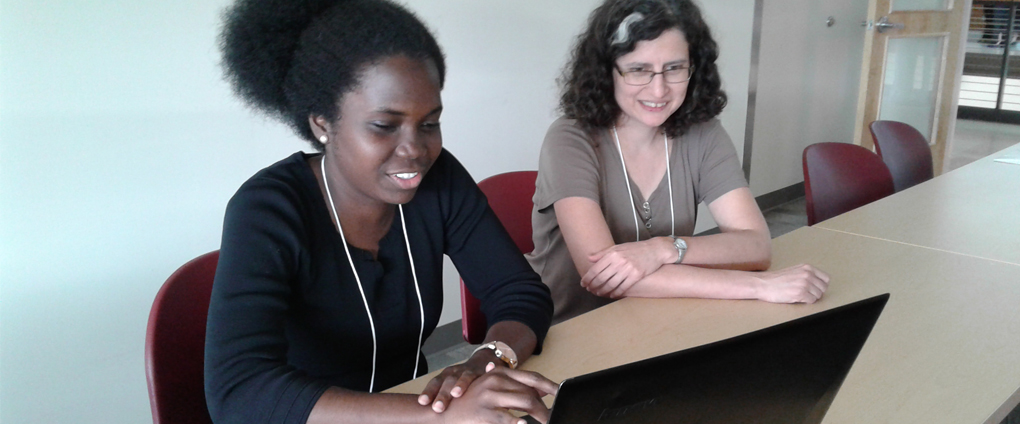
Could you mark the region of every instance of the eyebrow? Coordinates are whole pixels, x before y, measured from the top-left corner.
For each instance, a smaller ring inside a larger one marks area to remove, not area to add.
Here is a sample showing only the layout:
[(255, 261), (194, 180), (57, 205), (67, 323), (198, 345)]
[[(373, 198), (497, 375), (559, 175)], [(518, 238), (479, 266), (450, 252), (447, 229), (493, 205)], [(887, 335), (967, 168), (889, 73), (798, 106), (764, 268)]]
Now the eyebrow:
[[(689, 64), (689, 59), (680, 59), (664, 63), (663, 66), (666, 67), (676, 65)], [(652, 64), (648, 63), (637, 62), (628, 63), (623, 65), (623, 67), (652, 67)]]
[[(405, 116), (408, 115), (404, 112), (392, 109), (385, 108), (381, 108), (376, 110), (375, 112), (389, 115), (398, 116)], [(443, 106), (441, 105), (431, 111), (424, 116), (431, 116), (439, 113), (443, 111)]]

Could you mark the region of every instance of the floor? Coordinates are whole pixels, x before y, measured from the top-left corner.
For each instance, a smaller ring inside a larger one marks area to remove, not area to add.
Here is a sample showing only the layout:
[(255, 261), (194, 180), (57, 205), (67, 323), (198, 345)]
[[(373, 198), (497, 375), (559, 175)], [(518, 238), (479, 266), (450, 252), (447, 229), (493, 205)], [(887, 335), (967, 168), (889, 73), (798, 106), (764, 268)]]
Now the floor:
[[(1020, 142), (1020, 126), (1004, 124), (959, 120), (956, 125), (956, 130), (947, 155), (947, 172)], [(460, 337), (460, 320), (438, 327), (423, 349), (426, 355), (430, 370), (436, 370), (465, 360), (472, 352), (475, 346), (466, 344)], [(804, 198), (799, 198), (767, 210), (763, 211), (772, 238), (777, 237), (807, 225)]]
[(1020, 142), (1020, 126), (1008, 124), (963, 120), (957, 120), (954, 135), (948, 147), (949, 152), (946, 157), (946, 171), (953, 170), (976, 160), (994, 153)]

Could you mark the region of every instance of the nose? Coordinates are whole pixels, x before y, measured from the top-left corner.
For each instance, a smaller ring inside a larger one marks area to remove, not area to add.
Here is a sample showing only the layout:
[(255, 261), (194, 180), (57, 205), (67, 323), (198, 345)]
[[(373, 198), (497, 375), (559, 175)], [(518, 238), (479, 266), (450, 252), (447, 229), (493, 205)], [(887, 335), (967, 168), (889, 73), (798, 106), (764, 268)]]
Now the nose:
[(657, 74), (653, 76), (652, 80), (650, 83), (650, 87), (654, 95), (661, 98), (663, 96), (667, 94), (670, 90), (669, 83), (668, 85), (663, 74)]
[(426, 154), (427, 150), (425, 137), (413, 131), (411, 134), (404, 134), (400, 139), (395, 152), (398, 157), (409, 159), (416, 159)]

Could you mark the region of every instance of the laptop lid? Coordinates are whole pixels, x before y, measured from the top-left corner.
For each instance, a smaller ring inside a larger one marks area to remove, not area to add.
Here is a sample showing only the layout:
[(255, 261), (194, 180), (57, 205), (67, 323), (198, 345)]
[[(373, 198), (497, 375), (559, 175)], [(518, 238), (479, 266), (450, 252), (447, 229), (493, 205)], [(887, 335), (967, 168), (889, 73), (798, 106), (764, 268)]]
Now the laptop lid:
[(878, 296), (728, 339), (564, 380), (561, 384), (551, 412), (549, 424), (610, 423), (820, 423), (887, 302), (889, 294)]

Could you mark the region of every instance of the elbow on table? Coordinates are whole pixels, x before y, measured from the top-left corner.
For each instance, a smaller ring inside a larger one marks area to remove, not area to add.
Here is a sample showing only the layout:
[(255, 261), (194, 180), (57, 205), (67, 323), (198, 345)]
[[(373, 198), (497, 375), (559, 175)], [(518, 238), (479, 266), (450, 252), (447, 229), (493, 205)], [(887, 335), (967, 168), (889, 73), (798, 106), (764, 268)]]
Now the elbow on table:
[(751, 265), (751, 271), (766, 271), (771, 268), (771, 257), (766, 257)]
[(758, 253), (756, 261), (752, 261), (750, 265), (752, 271), (767, 271), (771, 266), (772, 255), (771, 246), (771, 239), (766, 236), (760, 243), (757, 249)]

